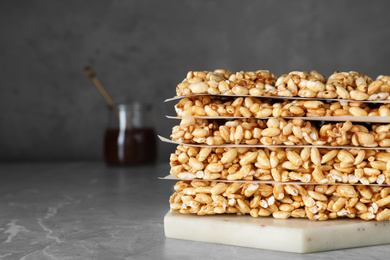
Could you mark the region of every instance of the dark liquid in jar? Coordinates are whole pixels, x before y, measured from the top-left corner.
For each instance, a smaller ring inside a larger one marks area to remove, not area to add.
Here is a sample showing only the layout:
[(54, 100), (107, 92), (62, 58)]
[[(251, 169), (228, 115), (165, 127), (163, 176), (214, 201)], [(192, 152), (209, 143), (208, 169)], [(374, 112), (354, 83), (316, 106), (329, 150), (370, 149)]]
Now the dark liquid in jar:
[(105, 133), (105, 160), (108, 165), (126, 165), (141, 164), (155, 162), (157, 156), (156, 137), (155, 130), (151, 128), (143, 128), (139, 129), (134, 129), (121, 131), (118, 129), (107, 129)]

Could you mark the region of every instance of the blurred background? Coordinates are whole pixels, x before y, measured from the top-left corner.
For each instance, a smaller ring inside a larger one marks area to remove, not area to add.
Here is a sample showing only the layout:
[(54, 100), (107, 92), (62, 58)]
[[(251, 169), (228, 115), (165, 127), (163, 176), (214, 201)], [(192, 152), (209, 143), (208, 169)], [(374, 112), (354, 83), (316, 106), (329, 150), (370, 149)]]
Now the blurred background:
[[(174, 115), (173, 103), (163, 103), (164, 99), (174, 96), (176, 86), (186, 75), (188, 70), (212, 70), (220, 68), (234, 71), (268, 69), (277, 76), (295, 70), (317, 70), (327, 77), (335, 71), (357, 71), (375, 78), (381, 74), (390, 75), (390, 1), (383, 0), (375, 1), (351, 0), (342, 1), (282, 0), (215, 1), (197, 0), (166, 1), (152, 0), (70, 0), (64, 1), (42, 0), (1, 0), (0, 8), (0, 160), (4, 162), (86, 160), (103, 160), (103, 136), (108, 114), (106, 102), (91, 81), (83, 75), (83, 68), (87, 65), (94, 67), (98, 78), (115, 101), (144, 100), (154, 103), (154, 120), (158, 134), (168, 137), (172, 127), (178, 121), (166, 120), (165, 115)], [(174, 151), (175, 146), (159, 142), (159, 161), (168, 162), (170, 152)]]

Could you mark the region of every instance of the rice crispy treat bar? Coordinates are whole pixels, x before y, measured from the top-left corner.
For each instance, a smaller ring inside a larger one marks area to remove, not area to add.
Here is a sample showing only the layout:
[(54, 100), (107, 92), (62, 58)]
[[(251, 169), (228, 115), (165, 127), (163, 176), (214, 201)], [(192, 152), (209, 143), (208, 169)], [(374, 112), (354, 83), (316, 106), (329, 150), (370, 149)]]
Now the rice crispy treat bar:
[(390, 184), (390, 153), (382, 151), (367, 149), (326, 149), (313, 147), (297, 148), (255, 148), (237, 147), (225, 148), (198, 147), (179, 145), (176, 150), (170, 157), (171, 174), (180, 179), (228, 180), (232, 181), (241, 180), (251, 181), (251, 180), (312, 183), (325, 184), (343, 183), (354, 184)]
[(377, 186), (351, 185), (302, 185), (280, 184), (263, 184), (232, 182), (197, 181), (178, 181), (173, 188), (177, 191), (170, 198), (170, 207), (173, 212), (177, 211), (183, 214), (196, 214), (200, 215), (217, 214), (248, 214), (253, 217), (266, 217), (271, 216), (278, 219), (299, 218), (306, 218), (314, 221), (318, 220), (322, 221), (330, 219), (343, 218), (359, 218), (365, 220), (390, 220), (390, 187)]
[(186, 78), (177, 86), (176, 91), (177, 96), (184, 96), (196, 94), (227, 95), (263, 95), (270, 96), (269, 89), (276, 93), (275, 85), (276, 79), (275, 75), (266, 70), (262, 70), (247, 72), (242, 72), (232, 73), (231, 71), (218, 69), (212, 72), (208, 71), (192, 71), (188, 72)]
[(178, 117), (187, 117), (191, 116), (208, 117), (254, 117), (258, 118), (273, 117), (312, 117), (335, 116), (390, 116), (390, 104), (382, 104), (378, 106), (361, 102), (339, 102), (328, 103), (323, 101), (313, 100), (308, 101), (302, 100), (294, 100), (281, 102), (278, 100), (266, 100), (254, 97), (240, 97), (232, 99), (228, 98), (223, 99), (219, 97), (205, 96), (192, 96), (180, 100), (175, 107), (176, 112)]
[(197, 94), (228, 95), (275, 96), (317, 98), (326, 98), (331, 99), (336, 98), (362, 101), (363, 100), (390, 100), (390, 76), (379, 75), (374, 82), (369, 76), (354, 71), (344, 72), (335, 72), (326, 80), (325, 76), (314, 70), (309, 72), (303, 71), (293, 71), (276, 78), (275, 75), (266, 70), (251, 71), (247, 72), (242, 71), (234, 73), (228, 70), (219, 69), (214, 71), (190, 71), (182, 82), (177, 85), (176, 92), (177, 96), (185, 96)]
[(320, 126), (315, 126), (315, 124), (301, 119), (296, 119), (286, 120), (282, 118), (271, 118), (264, 120), (251, 118), (247, 119), (238, 119), (230, 121), (222, 121), (202, 119), (190, 117), (182, 118), (180, 125), (173, 127), (171, 138), (173, 141), (191, 144), (206, 144), (211, 145), (232, 144), (243, 144), (254, 145), (258, 144), (267, 145), (304, 145), (308, 144), (315, 145), (329, 145), (334, 146), (349, 145), (367, 147), (390, 147), (390, 124), (372, 124), (371, 127), (367, 127), (362, 124), (356, 124), (349, 121), (338, 123), (331, 123)]

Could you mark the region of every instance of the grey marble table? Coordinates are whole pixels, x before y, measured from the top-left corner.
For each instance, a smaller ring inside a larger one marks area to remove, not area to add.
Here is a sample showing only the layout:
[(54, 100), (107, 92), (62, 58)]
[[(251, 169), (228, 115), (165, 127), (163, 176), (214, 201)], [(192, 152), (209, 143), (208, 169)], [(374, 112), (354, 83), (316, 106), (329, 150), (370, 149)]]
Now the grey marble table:
[(159, 180), (158, 177), (167, 175), (169, 171), (168, 163), (164, 164), (124, 168), (108, 167), (98, 162), (76, 162), (68, 163), (0, 164), (0, 259), (110, 259), (262, 259), (387, 259), (390, 254), (390, 245), (368, 247), (308, 254), (295, 254), (180, 240), (164, 238), (163, 218), (169, 208), (168, 200), (173, 190), (173, 181)]

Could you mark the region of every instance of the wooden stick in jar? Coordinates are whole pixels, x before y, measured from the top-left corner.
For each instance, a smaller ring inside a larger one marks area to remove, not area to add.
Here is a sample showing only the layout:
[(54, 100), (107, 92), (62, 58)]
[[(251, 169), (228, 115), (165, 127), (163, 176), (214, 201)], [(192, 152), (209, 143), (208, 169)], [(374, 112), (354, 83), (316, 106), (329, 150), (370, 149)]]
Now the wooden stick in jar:
[(113, 108), (115, 105), (114, 101), (112, 99), (106, 91), (96, 76), (96, 74), (94, 70), (91, 66), (87, 66), (84, 68), (84, 72), (85, 76), (86, 76), (92, 80), (95, 85), (101, 93), (107, 102), (110, 107)]
[[(84, 69), (84, 73), (86, 77), (90, 78), (108, 103), (109, 107), (113, 109), (115, 107), (115, 103), (114, 102), (102, 85), (96, 76), (96, 74), (94, 70), (91, 66), (86, 66)], [(126, 129), (130, 130), (131, 128), (131, 127), (130, 123), (126, 120)], [(119, 112), (116, 108), (116, 113), (119, 118)]]

